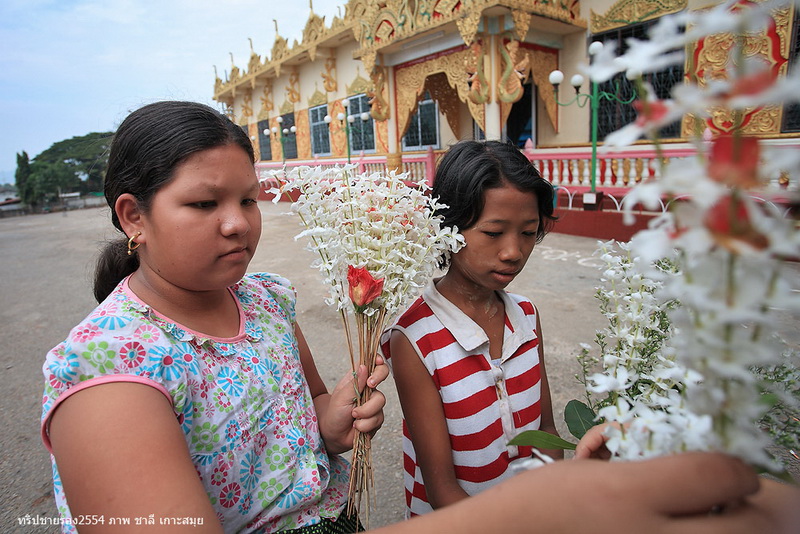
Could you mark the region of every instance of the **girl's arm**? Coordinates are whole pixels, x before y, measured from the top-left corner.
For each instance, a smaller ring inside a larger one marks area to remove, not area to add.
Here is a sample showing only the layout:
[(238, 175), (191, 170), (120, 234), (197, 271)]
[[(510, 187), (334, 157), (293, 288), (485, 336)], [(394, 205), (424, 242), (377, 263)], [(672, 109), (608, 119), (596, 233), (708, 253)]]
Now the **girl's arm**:
[(160, 518), (202, 518), (202, 526), (193, 527), (191, 531), (201, 533), (219, 533), (223, 531), (193, 464), (182, 431), (168, 400), (162, 393), (150, 386), (135, 383), (119, 382), (99, 385), (79, 391), (64, 400), (51, 417), (49, 434), (52, 447), (72, 516), (103, 518), (104, 524), (79, 526), (81, 534), (107, 531), (109, 518), (129, 519), (131, 525), (114, 527), (114, 532), (132, 532), (144, 528), (136, 525), (136, 518), (154, 517), (154, 525), (145, 528), (149, 532), (175, 531), (175, 526), (160, 525)]
[[(800, 514), (800, 492), (797, 488), (768, 480), (759, 480), (751, 468), (734, 458), (714, 453), (684, 453), (667, 457), (633, 462), (604, 462), (593, 460), (558, 462), (524, 472), (453, 506), (380, 529), (375, 534), (406, 534), (448, 532), (467, 534), (501, 531), (507, 533), (550, 532), (582, 532), (605, 533), (633, 532), (749, 534), (755, 532), (796, 533)], [(715, 506), (731, 503), (720, 513), (711, 513)]]
[(440, 508), (468, 497), (467, 493), (457, 483), (451, 449), (451, 444), (441, 398), (427, 370), (405, 335), (393, 331), (390, 341), (390, 347), (393, 365), (393, 372), (402, 409), (409, 433), (424, 480), (428, 500), (433, 508)]
[[(555, 423), (553, 412), (549, 385), (545, 366), (544, 351), (544, 345), (541, 324), (539, 317), (538, 309), (537, 308), (536, 318), (537, 324), (536, 324), (538, 339), (539, 339), (538, 348), (540, 367), (540, 399), (541, 417), (540, 430), (547, 432), (556, 436), (559, 436)], [(564, 451), (560, 449), (543, 449), (542, 452), (554, 459), (563, 459), (564, 455)]]
[(374, 390), (389, 374), (388, 368), (379, 357), (378, 364), (372, 375), (368, 377), (366, 367), (362, 365), (357, 371), (355, 379), (359, 393), (367, 386), (373, 389), (370, 400), (356, 408), (354, 400), (355, 396), (354, 377), (348, 373), (336, 386), (332, 394), (328, 392), (324, 382), (318, 372), (309, 347), (299, 326), (296, 324), (295, 330), (304, 374), (310, 389), (319, 423), (320, 433), (329, 454), (339, 454), (352, 449), (356, 428), (359, 432), (373, 434), (381, 427), (384, 418), (383, 413), (385, 398), (380, 391)]

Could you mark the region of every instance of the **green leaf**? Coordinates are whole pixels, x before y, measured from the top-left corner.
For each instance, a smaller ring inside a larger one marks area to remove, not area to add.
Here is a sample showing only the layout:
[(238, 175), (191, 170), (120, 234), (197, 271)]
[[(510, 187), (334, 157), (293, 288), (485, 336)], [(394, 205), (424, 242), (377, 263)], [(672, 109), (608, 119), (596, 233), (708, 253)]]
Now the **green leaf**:
[(596, 415), (587, 405), (580, 401), (576, 400), (571, 400), (566, 404), (564, 416), (565, 421), (570, 431), (574, 437), (581, 439), (589, 429), (596, 425)]
[(542, 449), (559, 449), (574, 450), (576, 445), (544, 431), (538, 430), (530, 430), (521, 433), (512, 439), (508, 445), (523, 446), (533, 446)]

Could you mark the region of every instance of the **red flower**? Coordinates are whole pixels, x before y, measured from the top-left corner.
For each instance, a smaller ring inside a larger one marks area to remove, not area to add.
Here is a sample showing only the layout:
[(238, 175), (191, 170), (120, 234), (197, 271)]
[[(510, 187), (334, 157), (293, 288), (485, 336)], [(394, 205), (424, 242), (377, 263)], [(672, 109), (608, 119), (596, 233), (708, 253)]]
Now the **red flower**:
[(750, 96), (759, 94), (765, 91), (775, 83), (776, 78), (776, 74), (767, 69), (759, 71), (737, 79), (732, 87), (730, 92), (725, 95), (730, 98), (741, 96)]
[(708, 173), (711, 178), (717, 182), (740, 188), (750, 188), (759, 185), (758, 176), (758, 167), (760, 159), (760, 147), (758, 138), (740, 135), (722, 134), (714, 140), (710, 151)]
[(758, 231), (751, 222), (747, 207), (741, 199), (735, 196), (729, 195), (722, 198), (708, 210), (704, 223), (718, 244), (730, 250), (737, 250), (736, 242), (744, 243), (756, 249), (762, 250), (767, 247), (769, 243), (767, 237)]
[(348, 268), (348, 273), (347, 277), (349, 286), (349, 296), (356, 308), (362, 308), (371, 302), (380, 295), (383, 289), (384, 279), (375, 279), (366, 268), (361, 267), (357, 268), (350, 265)]
[(650, 123), (658, 123), (663, 120), (669, 111), (669, 108), (664, 100), (656, 100), (644, 102), (640, 100), (633, 101), (633, 106), (638, 114), (635, 124), (642, 127)]

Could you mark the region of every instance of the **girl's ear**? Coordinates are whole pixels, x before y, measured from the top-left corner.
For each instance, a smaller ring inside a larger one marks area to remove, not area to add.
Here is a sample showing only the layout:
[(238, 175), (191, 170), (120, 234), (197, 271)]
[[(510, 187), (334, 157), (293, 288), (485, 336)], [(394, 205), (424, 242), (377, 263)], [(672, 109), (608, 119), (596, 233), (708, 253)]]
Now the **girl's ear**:
[[(114, 208), (122, 228), (126, 235), (132, 236), (138, 232), (144, 234), (144, 223), (137, 199), (131, 193), (126, 193), (119, 196), (116, 200)], [(141, 237), (138, 241), (142, 241)]]

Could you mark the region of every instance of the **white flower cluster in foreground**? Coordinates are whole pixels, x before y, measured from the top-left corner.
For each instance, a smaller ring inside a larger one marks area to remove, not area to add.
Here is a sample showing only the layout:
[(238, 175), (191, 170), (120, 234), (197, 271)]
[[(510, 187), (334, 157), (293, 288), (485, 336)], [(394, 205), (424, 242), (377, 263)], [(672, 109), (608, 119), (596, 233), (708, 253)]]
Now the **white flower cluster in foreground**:
[(352, 303), (348, 296), (348, 266), (366, 268), (374, 278), (384, 280), (382, 294), (369, 304), (364, 313), (370, 316), (382, 307), (388, 317), (402, 310), (407, 303), (418, 295), (437, 270), (439, 259), (463, 246), (463, 239), (456, 228), (441, 227), (440, 218), (433, 213), (440, 204), (430, 197), (428, 184), (408, 182), (408, 174), (385, 173), (355, 174), (355, 164), (341, 167), (296, 167), (285, 173), (281, 171), (271, 174), (281, 185), (276, 198), (295, 189), (299, 191), (299, 198), (292, 205), (292, 211), (298, 214), (306, 229), (295, 238), (309, 237), (309, 249), (318, 253), (319, 259), (315, 262), (330, 290), (329, 305), (334, 305), (340, 310), (352, 310)]
[[(744, 129), (741, 119), (753, 106), (797, 102), (800, 98), (798, 70), (779, 77), (761, 62), (745, 58), (746, 37), (767, 28), (772, 10), (788, 8), (789, 3), (770, 0), (756, 5), (730, 1), (708, 10), (686, 12), (662, 18), (652, 31), (650, 40), (632, 42), (626, 55), (615, 59), (609, 50), (596, 57), (588, 73), (597, 82), (623, 71), (633, 78), (652, 68), (660, 68), (683, 59), (673, 51), (690, 45), (697, 40), (721, 32), (733, 34), (734, 44), (724, 80), (696, 80), (674, 87), (671, 101), (658, 101), (643, 93), (644, 106), (637, 121), (606, 140), (608, 144), (625, 145), (643, 135), (654, 136), (665, 123), (690, 113), (702, 129), (713, 110), (727, 110), (734, 119), (730, 131), (718, 133), (709, 141), (696, 140), (697, 156), (663, 167), (660, 178), (637, 187), (625, 201), (628, 209), (640, 203), (654, 210), (662, 199), (670, 200), (670, 210), (633, 238), (630, 245), (632, 264), (641, 276), (658, 282), (651, 298), (633, 288), (620, 309), (619, 336), (631, 348), (627, 354), (609, 352), (604, 377), (592, 377), (591, 391), (616, 396), (614, 405), (604, 408), (599, 415), (628, 426), (611, 430), (609, 445), (619, 458), (638, 458), (687, 450), (722, 450), (741, 457), (750, 463), (770, 468), (776, 466), (764, 450), (770, 441), (758, 424), (770, 406), (763, 402), (761, 375), (753, 371), (783, 364), (786, 348), (777, 335), (783, 329), (795, 328), (800, 306), (800, 285), (795, 261), (800, 257), (800, 235), (796, 221), (786, 218), (781, 201), (796, 202), (797, 192), (779, 189), (773, 181), (776, 169), (795, 185), (800, 178), (800, 154), (795, 150), (767, 149)], [(674, 300), (681, 304), (668, 313), (673, 330), (657, 357), (665, 366), (649, 375), (655, 395), (638, 395), (632, 399), (630, 385), (643, 377), (637, 373), (637, 329), (649, 323), (647, 312)], [(668, 257), (678, 269), (677, 275), (667, 275), (652, 266)]]
[(597, 290), (601, 310), (610, 324), (596, 335), (601, 350), (603, 371), (587, 377), (587, 390), (594, 394), (606, 394), (597, 404), (598, 414), (603, 420), (620, 424), (607, 430), (607, 447), (615, 457), (628, 459), (653, 457), (680, 450), (709, 448), (704, 440), (710, 431), (711, 417), (702, 415), (698, 416), (688, 411), (682, 395), (688, 384), (696, 384), (701, 379), (697, 373), (676, 363), (674, 350), (664, 343), (676, 334), (667, 314), (679, 304), (673, 300), (663, 301), (664, 281), (676, 277), (671, 261), (660, 261), (652, 268), (661, 275), (656, 279), (643, 273), (652, 270), (643, 268), (640, 257), (632, 257), (628, 243), (601, 242), (599, 251), (605, 266), (601, 280), (605, 285)]

